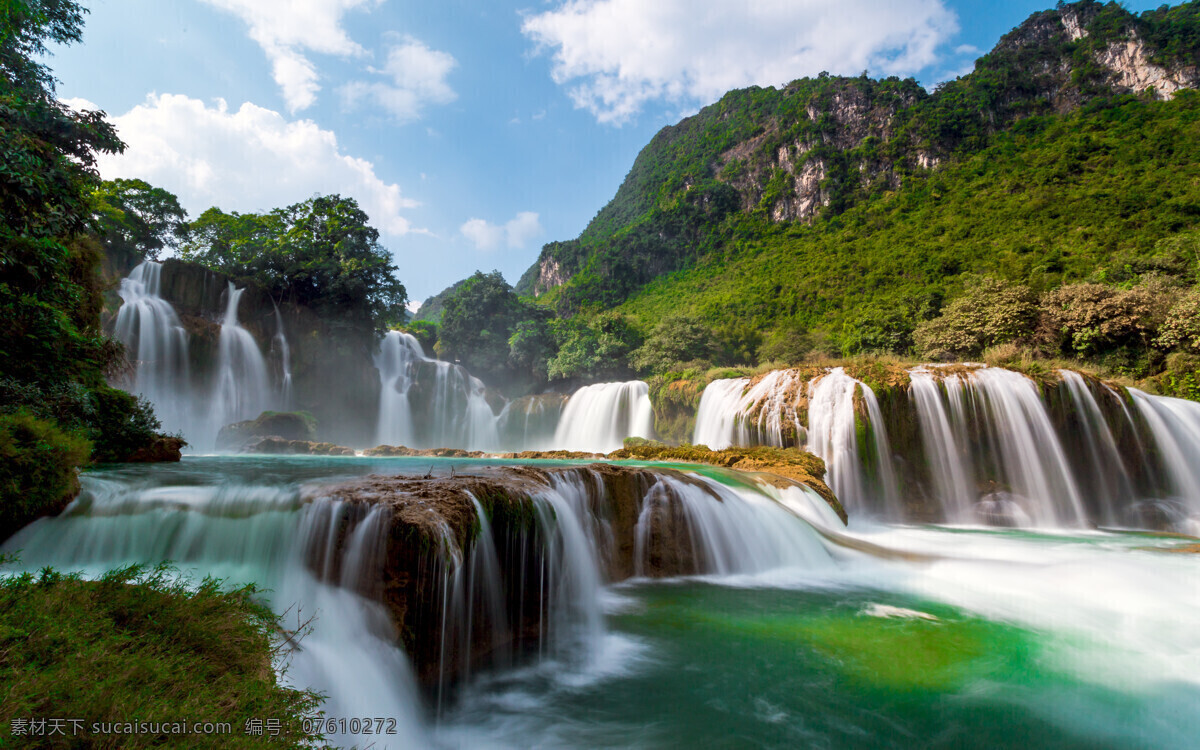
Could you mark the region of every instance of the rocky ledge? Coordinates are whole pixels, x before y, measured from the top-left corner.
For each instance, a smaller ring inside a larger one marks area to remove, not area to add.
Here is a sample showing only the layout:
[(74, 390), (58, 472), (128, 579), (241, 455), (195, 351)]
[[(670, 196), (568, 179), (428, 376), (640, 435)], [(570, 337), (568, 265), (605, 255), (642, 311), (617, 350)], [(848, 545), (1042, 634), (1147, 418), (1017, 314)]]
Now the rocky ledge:
[[(355, 586), (364, 594), (383, 603), (423, 685), (439, 689), (476, 670), (510, 662), (528, 650), (542, 647), (565, 586), (564, 557), (583, 542), (557, 530), (567, 512), (596, 540), (601, 577), (611, 583), (635, 576), (666, 577), (704, 573), (713, 569), (703, 546), (696, 542), (684, 495), (724, 502), (710, 484), (693, 475), (672, 468), (600, 464), (549, 468), (526, 466), (473, 470), (480, 473), (447, 477), (373, 476), (333, 486), (315, 486), (305, 489), (305, 500), (328, 499), (342, 502), (343, 512), (330, 522), (336, 526), (318, 537), (326, 541), (309, 552), (310, 568), (321, 577)], [(350, 558), (363, 567), (363, 552), (349, 549), (374, 533), (380, 537), (369, 545), (378, 559), (366, 565), (367, 575), (339, 569)], [(822, 486), (819, 459), (804, 476)], [(803, 460), (787, 465), (800, 476)], [(745, 456), (724, 466), (755, 462)], [(374, 519), (378, 527), (365, 528), (366, 519)], [(831, 506), (841, 508), (825, 487)], [(788, 483), (800, 480), (781, 476), (776, 481)], [(549, 499), (553, 494), (570, 509)]]

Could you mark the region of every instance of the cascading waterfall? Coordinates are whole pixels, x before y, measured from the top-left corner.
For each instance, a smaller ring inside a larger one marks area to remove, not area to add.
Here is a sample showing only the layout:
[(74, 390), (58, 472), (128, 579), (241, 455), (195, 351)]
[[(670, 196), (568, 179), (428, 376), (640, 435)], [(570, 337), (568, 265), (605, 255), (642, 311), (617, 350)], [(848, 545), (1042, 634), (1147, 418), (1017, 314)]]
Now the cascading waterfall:
[(713, 381), (701, 398), (692, 442), (719, 449), (730, 445), (800, 445), (827, 461), (827, 482), (853, 514), (900, 520), (910, 518), (956, 523), (1078, 528), (1094, 524), (1186, 530), (1200, 526), (1200, 404), (1128, 390), (1128, 394), (1066, 370), (1042, 387), (1022, 373), (979, 365), (949, 367), (930, 365), (910, 370), (907, 400), (890, 405), (890, 418), (908, 431), (894, 451), (877, 394), (838, 367), (798, 387), (799, 371), (775, 371), (755, 381), (745, 378)]
[(204, 445), (215, 443), (215, 436), (222, 426), (235, 422), (251, 419), (276, 406), (276, 397), (271, 388), (266, 361), (253, 337), (238, 321), (238, 306), (244, 289), (237, 289), (231, 282), (228, 287), (226, 311), (220, 329), (215, 387), (213, 397), (213, 421), (210, 428), (212, 437), (205, 436)]
[[(801, 372), (790, 370), (771, 371), (755, 383), (745, 378), (712, 381), (701, 396), (692, 443), (718, 450), (734, 445), (801, 446), (826, 461), (827, 481), (846, 507), (861, 511), (897, 512), (899, 501), (897, 482), (891, 466), (891, 453), (887, 433), (874, 392), (864, 384), (846, 374), (843, 368), (836, 368), (806, 383)], [(874, 482), (869, 480), (864, 469), (864, 456), (860, 456), (855, 397), (861, 398), (872, 434), (873, 464), (879, 468)]]
[(375, 363), (380, 375), (381, 393), (376, 438), (380, 445), (403, 445), (414, 448), (456, 447), (471, 450), (495, 450), (498, 443), (497, 418), (487, 400), (483, 383), (460, 366), (426, 357), (419, 342), (412, 335), (390, 330), (385, 337)]
[(990, 418), (981, 420), (987, 427), (987, 446), (994, 451), (993, 459), (998, 463), (998, 473), (1017, 495), (1013, 500), (1039, 526), (1083, 526), (1086, 522), (1086, 511), (1073, 473), (1035, 383), (1023, 374), (997, 368), (981, 368), (972, 374), (970, 382), (980, 397), (975, 408), (988, 410)]
[(734, 378), (714, 381), (707, 386), (702, 394), (698, 407), (692, 442), (696, 445), (704, 445), (714, 450), (722, 450), (735, 444), (742, 445), (749, 444), (749, 435), (741, 431), (743, 413), (745, 409), (743, 401), (745, 392), (752, 382), (747, 378)]
[(738, 491), (707, 478), (682, 479), (664, 475), (651, 487), (644, 500), (636, 527), (635, 548), (635, 575), (646, 576), (652, 564), (654, 532), (674, 506), (681, 515), (691, 544), (691, 553), (698, 573), (719, 575), (752, 574), (783, 567), (815, 568), (828, 565), (831, 559), (811, 528), (802, 518), (829, 520), (814, 508), (828, 505), (818, 497), (791, 498), (791, 502), (807, 506), (803, 515), (788, 509), (788, 505), (760, 493)]
[(1136, 389), (1128, 389), (1138, 414), (1144, 419), (1153, 436), (1165, 471), (1170, 493), (1169, 502), (1164, 509), (1173, 517), (1174, 525), (1187, 533), (1200, 534), (1200, 404), (1182, 399), (1150, 396)]
[[(329, 716), (378, 716), (398, 719), (402, 744), (428, 745), (420, 694), (409, 659), (396, 644), (396, 633), (382, 597), (392, 518), (389, 506), (337, 499), (336, 490), (302, 490), (312, 473), (298, 473), (299, 481), (254, 486), (204, 466), (157, 486), (146, 483), (141, 467), (110, 475), (84, 475), (84, 493), (64, 514), (29, 525), (0, 547), (5, 552), (20, 550), (20, 567), (31, 570), (47, 566), (92, 576), (128, 564), (172, 561), (182, 575), (222, 577), (231, 585), (254, 582), (268, 592), (273, 609), (299, 624), (314, 616), (312, 628), (286, 658), (288, 684), (326, 692), (324, 709)], [(599, 474), (588, 467), (547, 474), (548, 483), (529, 487), (535, 525), (529, 534), (495, 530), (483, 503), (471, 496), (478, 527), (467, 549), (458, 549), (448, 528), (439, 548), (424, 551), (428, 565), (441, 566), (441, 618), (427, 636), (440, 638), (441, 664), (457, 664), (454, 679), (443, 668), (437, 694), (439, 716), (448, 685), (472, 680), (473, 648), (491, 669), (510, 667), (515, 655), (507, 631), (531, 617), (540, 622), (538, 654), (564, 670), (591, 670), (605, 659), (608, 634), (603, 605), (608, 563), (619, 544), (609, 520), (613, 511)], [(685, 545), (695, 572), (714, 575), (755, 574), (781, 567), (824, 568), (832, 561), (818, 534), (800, 516), (818, 518), (829, 507), (815, 494), (793, 488), (771, 492), (789, 495), (786, 502), (746, 487), (732, 488), (705, 477), (668, 474), (659, 476), (642, 499), (636, 533), (641, 547), (637, 567), (641, 573), (665, 540), (660, 512), (668, 508), (686, 525)], [(505, 602), (515, 582), (537, 582), (516, 601), (534, 598), (533, 611), (511, 612)], [(361, 742), (368, 737), (334, 734), (335, 742)]]
[(218, 340), (217, 358), (211, 376), (206, 367), (194, 371), (189, 365), (189, 337), (172, 305), (161, 297), (162, 264), (144, 260), (121, 282), (119, 294), (123, 302), (116, 315), (113, 336), (125, 345), (134, 366), (131, 381), (119, 384), (150, 400), (165, 431), (182, 433), (194, 450), (212, 450), (219, 430), (229, 423), (257, 417), (264, 410), (289, 407), (291, 395), (291, 355), (279, 311), (275, 310), (276, 333), (273, 342), (280, 352), (279, 389), (274, 388), (265, 359), (252, 335), (238, 323), (238, 307), (243, 291), (229, 284)]
[(408, 391), (412, 384), (413, 364), (424, 358), (419, 342), (413, 336), (396, 331), (388, 331), (374, 362), (381, 378), (381, 391), (376, 443), (380, 444), (409, 445), (414, 441), (411, 409), (408, 403)]
[(273, 344), (278, 350), (280, 373), (280, 409), (289, 410), (292, 404), (292, 389), (291, 352), (278, 306), (274, 307), (274, 312), (276, 327), (276, 333), (273, 339)]
[(868, 507), (865, 502), (865, 485), (859, 453), (854, 398), (861, 383), (845, 374), (843, 368), (837, 368), (809, 383), (808, 412), (808, 441), (806, 449), (826, 461), (826, 481), (846, 506), (855, 509)]
[(124, 344), (133, 364), (132, 381), (123, 384), (132, 392), (144, 397), (152, 403), (164, 429), (170, 432), (191, 430), (194, 417), (188, 357), (188, 335), (172, 306), (160, 296), (162, 265), (153, 261), (143, 261), (121, 282), (118, 293), (122, 301), (115, 322), (114, 337)]
[[(928, 370), (912, 370), (910, 374), (910, 393), (919, 422), (922, 441), (935, 496), (948, 519), (968, 519), (972, 513), (977, 494), (970, 456), (970, 444), (962, 431), (965, 426), (965, 410), (962, 404), (962, 382), (957, 375), (949, 375), (941, 381), (947, 395), (944, 401), (938, 382)], [(954, 407), (947, 408), (945, 401), (949, 401)], [(956, 419), (950, 418), (952, 409)]]
[[(303, 636), (297, 649), (278, 658), (288, 660), (284, 679), (293, 686), (311, 688), (328, 694), (323, 708), (330, 716), (380, 716), (396, 718), (402, 735), (419, 745), (424, 732), (417, 689), (404, 652), (395, 646), (387, 615), (378, 604), (356, 593), (365, 579), (375, 578), (380, 565), (379, 542), (386, 515), (378, 511), (356, 519), (355, 531), (346, 540), (344, 556), (335, 557), (333, 540), (354, 508), (326, 499), (302, 505), (296, 486), (178, 485), (147, 488), (143, 482), (84, 477), (84, 494), (64, 515), (28, 526), (0, 547), (6, 551), (19, 551), (21, 565), (30, 571), (46, 566), (93, 576), (124, 565), (171, 561), (185, 575), (224, 577), (232, 585), (254, 582), (270, 594), (271, 606), (293, 627), (315, 615), (310, 632)], [(335, 734), (330, 738), (347, 744), (369, 738)]]
[[(1112, 430), (1086, 380), (1078, 373), (1063, 369), (1059, 374), (1063, 387), (1066, 391), (1072, 414), (1078, 421), (1078, 431), (1086, 450), (1085, 465), (1090, 469), (1079, 474), (1081, 484), (1087, 481), (1087, 493), (1097, 500), (1099, 520), (1109, 526), (1122, 525), (1121, 508), (1130, 506), (1135, 497), (1133, 483), (1125, 465)], [(1121, 398), (1110, 390), (1107, 395), (1117, 399)]]
[(554, 437), (555, 445), (558, 449), (607, 453), (621, 448), (626, 437), (653, 438), (653, 413), (647, 384), (641, 380), (621, 383), (603, 383), (582, 387), (571, 396), (564, 409)]

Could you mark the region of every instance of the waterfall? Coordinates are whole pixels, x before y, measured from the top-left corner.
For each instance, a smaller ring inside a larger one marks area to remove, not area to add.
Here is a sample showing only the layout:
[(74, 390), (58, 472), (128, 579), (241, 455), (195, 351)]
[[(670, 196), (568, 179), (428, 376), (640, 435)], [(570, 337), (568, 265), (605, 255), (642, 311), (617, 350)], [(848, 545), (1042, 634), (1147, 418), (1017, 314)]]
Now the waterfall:
[(418, 341), (412, 335), (396, 331), (388, 331), (375, 361), (380, 376), (381, 392), (376, 438), (379, 445), (403, 445), (413, 448), (451, 447), (472, 450), (496, 450), (499, 442), (497, 417), (488, 403), (484, 384), (460, 366), (426, 357)]
[(567, 402), (555, 434), (554, 442), (556, 449), (607, 453), (621, 448), (626, 437), (653, 438), (653, 413), (647, 384), (641, 380), (621, 383), (605, 383), (585, 386), (576, 391)]
[(805, 429), (797, 407), (805, 392), (805, 380), (801, 373), (791, 370), (777, 370), (766, 374), (756, 382), (746, 378), (716, 380), (709, 384), (702, 395), (692, 442), (718, 450), (735, 445), (755, 445), (762, 444), (776, 446), (798, 445), (803, 441)]
[[(712, 381), (705, 390), (698, 409), (693, 442), (718, 449), (733, 445), (800, 445), (826, 461), (828, 483), (854, 516), (873, 515), (888, 519), (1068, 528), (1094, 524), (1187, 531), (1200, 525), (1200, 404), (1118, 389), (1066, 370), (1040, 384), (1018, 372), (979, 365), (952, 366), (928, 365), (908, 371), (907, 399), (898, 400), (889, 393), (888, 423), (874, 391), (836, 367), (806, 383), (802, 370), (773, 371), (755, 380), (740, 378)], [(888, 434), (889, 425), (901, 429), (899, 438)]]
[(287, 340), (283, 323), (278, 307), (275, 305), (274, 312), (276, 327), (276, 333), (273, 340), (273, 345), (278, 348), (280, 371), (280, 391), (279, 400), (281, 409), (288, 410), (292, 408), (292, 381), (290, 348)]
[[(692, 548), (682, 553), (690, 553), (697, 573), (716, 575), (753, 574), (784, 567), (820, 568), (829, 564), (829, 555), (810, 526), (784, 504), (756, 491), (742, 492), (705, 478), (683, 479), (662, 475), (650, 489), (643, 501), (636, 528), (635, 547), (635, 575), (647, 576), (654, 562), (652, 556), (663, 552), (654, 548), (654, 536), (669, 519), (674, 507), (681, 513)], [(828, 505), (817, 497), (817, 503), (828, 509)], [(815, 512), (802, 517), (818, 517)]]
[[(1135, 498), (1133, 483), (1125, 465), (1112, 430), (1084, 377), (1073, 371), (1063, 370), (1059, 373), (1077, 429), (1076, 440), (1081, 439), (1085, 449), (1084, 464), (1091, 470), (1078, 473), (1081, 483), (1086, 483), (1088, 493), (1099, 502), (1099, 520), (1113, 527), (1122, 523), (1121, 508), (1129, 505)], [(1107, 395), (1120, 399), (1110, 391)], [(1123, 411), (1126, 421), (1129, 416)]]
[[(260, 474), (255, 465), (235, 476), (218, 458), (201, 458), (196, 466), (151, 474), (144, 466), (83, 477), (83, 494), (64, 514), (28, 525), (0, 547), (1, 552), (20, 550), (20, 568), (33, 571), (45, 566), (95, 577), (117, 566), (172, 561), (183, 576), (219, 576), (233, 586), (254, 582), (267, 592), (269, 603), (291, 628), (316, 615), (298, 649), (278, 657), (287, 684), (325, 692), (324, 712), (333, 717), (368, 715), (398, 719), (402, 745), (429, 746), (422, 702), (411, 660), (398, 643), (383, 584), (396, 543), (391, 506), (337, 499), (336, 490), (300, 490), (314, 479), (310, 468), (273, 459), (274, 484), (254, 484), (246, 478)], [(580, 468), (545, 472), (543, 482), (528, 484), (531, 526), (494, 525), (482, 501), (469, 497), (478, 525), (465, 550), (445, 528), (439, 544), (423, 549), (421, 563), (442, 584), (421, 591), (434, 596), (435, 619), (420, 637), (436, 639), (436, 701), (451, 700), (446, 688), (473, 679), (473, 662), (490, 670), (507, 668), (522, 652), (575, 674), (605, 668), (609, 635), (603, 610), (610, 562), (625, 541), (616, 537), (612, 521), (616, 503), (596, 469)], [(829, 567), (832, 558), (818, 535), (799, 515), (816, 517), (829, 508), (810, 491), (770, 489), (780, 500), (745, 486), (727, 487), (710, 478), (673, 473), (656, 475), (644, 495), (633, 498), (641, 549), (636, 567), (643, 573), (667, 545), (681, 544), (692, 563), (682, 571), (717, 575), (754, 574), (782, 567)], [(527, 622), (537, 623), (537, 648), (517, 650)], [(333, 742), (347, 745), (372, 738), (334, 733)], [(685, 525), (682, 534), (671, 531), (673, 516)], [(453, 681), (446, 665), (457, 665)]]
[(165, 431), (182, 433), (194, 449), (211, 450), (215, 444), (218, 431), (228, 423), (255, 418), (263, 411), (289, 405), (291, 388), (290, 351), (277, 309), (275, 341), (281, 356), (280, 392), (273, 390), (266, 363), (252, 335), (238, 323), (238, 307), (243, 291), (229, 284), (218, 340), (215, 371), (200, 366), (195, 373), (189, 365), (189, 337), (172, 305), (160, 296), (162, 264), (145, 260), (122, 280), (119, 293), (123, 303), (117, 312), (113, 335), (125, 345), (134, 366), (131, 382), (119, 384), (151, 401)]
[(215, 386), (212, 404), (212, 436), (206, 436), (202, 445), (215, 444), (215, 436), (221, 427), (235, 422), (252, 419), (275, 406), (275, 396), (270, 386), (266, 362), (252, 335), (238, 323), (238, 306), (244, 289), (236, 289), (231, 281), (228, 286), (226, 310), (220, 328)]
[[(976, 498), (975, 484), (970, 457), (970, 445), (963, 431), (965, 425), (961, 381), (956, 375), (947, 376), (941, 383), (946, 392), (945, 400), (933, 374), (926, 370), (912, 370), (910, 374), (910, 392), (919, 423), (922, 442), (937, 501), (948, 519), (965, 519), (970, 517)], [(952, 420), (946, 401), (954, 405), (953, 412), (957, 418)]]
[[(846, 506), (857, 511), (899, 513), (898, 483), (892, 467), (889, 440), (874, 391), (838, 367), (808, 382), (800, 370), (772, 370), (755, 383), (746, 378), (715, 380), (707, 386), (701, 398), (692, 443), (718, 450), (732, 446), (768, 445), (783, 447), (802, 447), (826, 461), (826, 481)], [(861, 399), (871, 436), (871, 456), (862, 455), (859, 440), (860, 419), (856, 408), (856, 396)], [(875, 478), (869, 478), (865, 469), (868, 460), (877, 469)]]
[(721, 450), (736, 444), (745, 444), (748, 440), (748, 435), (739, 435), (743, 406), (743, 396), (751, 381), (745, 378), (715, 380), (708, 385), (702, 393), (698, 408), (692, 442), (696, 445), (704, 445), (714, 450)]
[(1170, 497), (1163, 509), (1171, 518), (1174, 527), (1189, 534), (1200, 534), (1200, 404), (1182, 399), (1150, 396), (1132, 387), (1129, 392), (1133, 399), (1137, 412), (1145, 421), (1151, 433), (1166, 474)]
[(1057, 527), (1086, 525), (1088, 517), (1073, 469), (1037, 385), (1026, 375), (998, 368), (975, 367), (962, 374), (948, 373), (938, 383), (936, 372), (924, 367), (910, 372), (912, 402), (921, 429), (922, 443), (942, 518), (959, 524), (980, 522)]
[(414, 363), (425, 359), (419, 343), (412, 335), (389, 330), (374, 361), (381, 379), (381, 390), (376, 442), (381, 445), (410, 445), (414, 442), (412, 416), (408, 401), (408, 391), (412, 384), (413, 369)]
[[(284, 627), (294, 627), (315, 614), (311, 632), (301, 638), (299, 649), (277, 656), (286, 684), (321, 691), (328, 696), (322, 708), (330, 716), (379, 716), (397, 718), (401, 735), (421, 746), (424, 730), (419, 710), (420, 698), (405, 653), (393, 645), (391, 626), (383, 607), (355, 591), (362, 579), (376, 579), (382, 560), (378, 554), (386, 515), (380, 512), (363, 515), (344, 503), (327, 500), (301, 504), (296, 486), (258, 486), (234, 483), (199, 486), (173, 485), (148, 488), (144, 481), (103, 479), (85, 474), (83, 495), (66, 514), (28, 526), (1, 547), (7, 551), (20, 550), (20, 565), (30, 571), (46, 566), (93, 576), (120, 566), (171, 561), (184, 575), (225, 577), (231, 586), (253, 582), (268, 593), (273, 610), (286, 616)], [(357, 523), (340, 556), (334, 554), (332, 541), (350, 519)], [(375, 738), (335, 734), (331, 739), (340, 744), (363, 743)]]
[(836, 368), (809, 384), (808, 425), (809, 423), (807, 450), (825, 460), (827, 469), (826, 481), (847, 508), (864, 508), (864, 485), (857, 439), (857, 423), (853, 399), (860, 383), (846, 374), (842, 368)]
[(160, 296), (162, 265), (153, 261), (144, 261), (133, 269), (127, 278), (122, 280), (118, 291), (122, 304), (117, 313), (113, 336), (124, 345), (133, 365), (132, 380), (121, 385), (151, 401), (165, 431), (190, 432), (193, 427), (194, 412), (188, 361), (188, 335), (172, 306)]

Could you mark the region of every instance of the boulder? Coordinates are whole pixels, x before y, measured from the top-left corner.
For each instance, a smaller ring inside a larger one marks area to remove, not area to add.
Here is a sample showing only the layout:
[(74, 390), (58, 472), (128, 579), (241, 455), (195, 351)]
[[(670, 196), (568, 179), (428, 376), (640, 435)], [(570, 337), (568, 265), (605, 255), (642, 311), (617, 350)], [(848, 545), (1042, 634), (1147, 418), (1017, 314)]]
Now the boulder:
[(317, 421), (312, 414), (303, 411), (287, 412), (264, 411), (257, 418), (227, 425), (220, 430), (217, 439), (217, 449), (238, 448), (260, 438), (272, 437), (295, 441), (316, 441)]

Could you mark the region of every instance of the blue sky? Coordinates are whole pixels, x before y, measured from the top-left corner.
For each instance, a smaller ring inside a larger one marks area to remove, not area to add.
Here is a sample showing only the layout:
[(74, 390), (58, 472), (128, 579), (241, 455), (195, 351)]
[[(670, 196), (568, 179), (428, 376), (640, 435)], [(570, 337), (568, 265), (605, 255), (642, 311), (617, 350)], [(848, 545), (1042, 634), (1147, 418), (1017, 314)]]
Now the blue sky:
[[(973, 59), (1031, 13), (1051, 6), (1052, 2), (959, 0), (531, 0), (524, 3), (390, 0), (82, 0), (90, 10), (82, 44), (58, 50), (48, 61), (60, 80), (58, 95), (76, 105), (104, 109), (129, 145), (126, 154), (101, 162), (103, 177), (140, 177), (175, 192), (193, 216), (212, 204), (228, 211), (261, 211), (337, 191), (357, 198), (393, 253), (411, 298), (419, 301), (477, 270), (500, 269), (513, 284), (547, 241), (574, 238), (615, 192), (637, 153), (659, 129), (715, 100), (730, 87), (779, 84), (824, 70), (839, 74), (912, 75), (928, 87), (969, 70)], [(1157, 7), (1157, 2), (1126, 2), (1131, 11)]]

